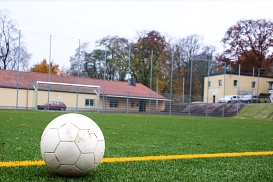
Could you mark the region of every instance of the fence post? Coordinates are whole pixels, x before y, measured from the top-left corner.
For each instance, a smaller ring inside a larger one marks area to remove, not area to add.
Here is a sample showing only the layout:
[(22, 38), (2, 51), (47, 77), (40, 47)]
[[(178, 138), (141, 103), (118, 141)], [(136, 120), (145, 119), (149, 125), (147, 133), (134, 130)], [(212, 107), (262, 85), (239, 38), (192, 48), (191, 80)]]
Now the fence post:
[(21, 47), (20, 44), (21, 44), (20, 40), (21, 34), (21, 30), (19, 30), (19, 39), (18, 37), (19, 41), (18, 50), (18, 54), (17, 69), (17, 82), (16, 86), (17, 84), (16, 97), (16, 111), (18, 108), (18, 99), (19, 85), (19, 71), (20, 57), (20, 51)]
[(173, 70), (173, 53), (172, 51), (171, 62), (171, 78), (170, 82), (171, 80), (170, 87), (170, 99), (169, 112), (169, 116), (171, 114), (172, 100), (172, 84)]
[[(48, 71), (48, 82), (50, 82), (50, 67), (51, 53), (51, 47), (52, 39), (52, 35), (50, 35), (50, 47), (48, 48), (50, 48), (49, 52), (49, 56)], [(50, 84), (48, 84), (48, 101), (49, 103), (50, 91)], [(49, 109), (49, 104), (48, 106), (48, 111)]]
[(151, 99), (152, 85), (152, 66), (153, 54), (153, 50), (152, 48), (151, 57), (151, 63), (150, 68), (151, 66), (150, 71), (150, 92), (149, 107), (149, 115), (151, 112)]

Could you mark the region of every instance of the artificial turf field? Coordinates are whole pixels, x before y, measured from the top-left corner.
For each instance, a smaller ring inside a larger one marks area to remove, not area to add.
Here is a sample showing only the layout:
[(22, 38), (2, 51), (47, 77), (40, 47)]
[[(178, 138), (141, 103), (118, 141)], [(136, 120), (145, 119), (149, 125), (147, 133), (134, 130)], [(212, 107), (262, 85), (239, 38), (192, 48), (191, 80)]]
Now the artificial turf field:
[[(273, 181), (273, 121), (268, 119), (252, 119), (205, 117), (169, 116), (159, 115), (113, 114), (81, 113), (91, 118), (99, 125), (104, 135), (106, 143), (106, 148), (103, 161), (96, 170), (86, 177), (74, 178), (68, 178), (57, 176), (45, 165), (13, 166), (9, 167), (5, 166), (0, 167), (0, 181)], [(41, 161), (40, 147), (39, 145), (41, 136), (44, 129), (49, 122), (56, 117), (64, 113), (60, 112), (28, 111), (0, 110), (0, 165), (6, 162), (10, 162), (19, 161), (23, 163), (26, 161)], [(122, 159), (129, 160), (133, 157), (142, 157), (146, 160), (127, 161), (123, 162), (112, 160), (112, 162), (107, 161), (113, 159)], [(181, 156), (180, 158), (168, 159), (168, 156)], [(196, 156), (201, 155), (200, 159), (192, 156)], [(159, 158), (159, 160), (149, 160), (154, 158)], [(225, 156), (226, 152), (231, 156)], [(185, 155), (190, 156), (185, 159)], [(218, 154), (222, 156), (213, 156)], [(261, 152), (258, 156), (257, 152)]]

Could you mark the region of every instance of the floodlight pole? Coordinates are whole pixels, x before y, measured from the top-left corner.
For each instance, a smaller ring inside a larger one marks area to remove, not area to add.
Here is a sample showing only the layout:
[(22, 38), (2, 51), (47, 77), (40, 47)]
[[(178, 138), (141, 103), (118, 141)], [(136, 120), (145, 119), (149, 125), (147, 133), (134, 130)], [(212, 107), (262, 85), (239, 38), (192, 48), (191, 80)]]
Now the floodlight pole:
[[(79, 40), (79, 49), (78, 53), (79, 51), (78, 56), (78, 74), (77, 77), (78, 75), (77, 80), (78, 84), (79, 84), (79, 79), (80, 65), (80, 38)], [(77, 87), (76, 102), (76, 111), (78, 111), (78, 86)]]
[[(239, 65), (238, 78), (238, 87), (237, 96), (241, 95), (240, 94), (240, 63)], [(238, 101), (237, 103), (237, 115), (238, 113)]]
[(182, 81), (182, 85), (183, 89), (182, 87), (183, 95), (183, 103), (185, 103), (185, 95), (184, 90), (185, 92), (184, 86), (185, 88), (185, 84), (184, 81), (185, 83), (185, 78), (183, 77)]
[[(253, 103), (253, 91), (254, 87), (253, 89), (254, 83), (254, 72), (255, 68), (253, 67), (252, 81), (252, 86), (251, 84), (252, 90), (251, 88), (252, 94), (251, 99), (251, 103)], [(238, 111), (237, 109), (237, 113), (238, 115)]]
[[(208, 114), (207, 112), (208, 108), (208, 99), (209, 85), (208, 86), (209, 80), (209, 69), (210, 65), (209, 63), (212, 62), (217, 62), (214, 60), (202, 59), (200, 59), (196, 58), (198, 59), (193, 58), (191, 59), (190, 57), (191, 62), (190, 81), (190, 102), (191, 100), (191, 94), (192, 90), (191, 92), (192, 78), (192, 63), (194, 60), (207, 61), (208, 63), (208, 76), (207, 89), (207, 100), (206, 113), (206, 117)], [(183, 79), (183, 94), (184, 92), (184, 77)], [(189, 116), (190, 114), (190, 106), (189, 108)], [(225, 66), (226, 68), (226, 64), (225, 62)], [(225, 87), (224, 88), (225, 90)]]
[(19, 39), (18, 37), (19, 41), (19, 47), (18, 54), (17, 69), (17, 83), (16, 98), (16, 111), (18, 108), (18, 95), (19, 89), (18, 91), (19, 87), (19, 70), (20, 56), (20, 48), (21, 50), (20, 46), (21, 42), (20, 44), (21, 30), (19, 30)]
[(190, 117), (191, 113), (191, 109), (190, 111), (191, 107), (190, 108), (191, 103), (192, 89), (192, 69), (193, 65), (192, 67), (192, 62), (191, 58), (189, 58), (190, 66), (190, 90), (189, 101), (189, 105), (188, 114)]
[(105, 56), (104, 69), (104, 80), (103, 93), (103, 112), (105, 112), (105, 78), (106, 64), (106, 56), (107, 58), (106, 52), (106, 48), (105, 51)]
[[(224, 102), (225, 94), (226, 80), (226, 62), (223, 63), (225, 63), (224, 72), (224, 87), (223, 96), (224, 94), (223, 100)], [(222, 105), (222, 117), (224, 117), (225, 111), (225, 101)]]
[(171, 62), (171, 77), (170, 92), (170, 102), (169, 111), (169, 115), (171, 115), (172, 100), (172, 86), (173, 72), (173, 58), (174, 54), (172, 51)]
[[(129, 44), (129, 54), (128, 63), (128, 67), (127, 82), (127, 104), (125, 105), (127, 105), (126, 109), (126, 113), (128, 114), (129, 106), (129, 93), (130, 87), (129, 80), (130, 79), (131, 79), (131, 75), (130, 74), (131, 74), (130, 67), (130, 60), (131, 48)], [(130, 75), (130, 77), (129, 79), (129, 75)]]
[(207, 72), (208, 76), (207, 87), (207, 98), (206, 111), (206, 118), (208, 115), (208, 104), (209, 90), (209, 74), (210, 66), (210, 62), (209, 59), (207, 64), (208, 66)]
[(37, 106), (38, 102), (38, 82), (36, 82), (34, 87), (34, 83), (33, 85), (35, 90), (36, 95), (35, 93), (36, 98), (35, 103), (35, 110), (38, 110)]
[[(51, 49), (52, 35), (50, 35), (50, 43), (49, 58), (48, 73), (48, 82), (50, 82), (50, 67), (51, 53)], [(48, 83), (48, 102), (49, 104), (50, 90), (50, 86)], [(49, 105), (48, 103), (48, 108), (47, 108), (49, 111)]]
[(258, 68), (258, 83), (257, 92), (257, 96), (259, 96), (259, 90), (260, 76), (260, 70), (265, 68)]
[(151, 112), (151, 99), (152, 85), (152, 68), (153, 54), (153, 50), (152, 48), (151, 57), (151, 63), (150, 68), (151, 66), (150, 71), (150, 92), (149, 107), (149, 115)]

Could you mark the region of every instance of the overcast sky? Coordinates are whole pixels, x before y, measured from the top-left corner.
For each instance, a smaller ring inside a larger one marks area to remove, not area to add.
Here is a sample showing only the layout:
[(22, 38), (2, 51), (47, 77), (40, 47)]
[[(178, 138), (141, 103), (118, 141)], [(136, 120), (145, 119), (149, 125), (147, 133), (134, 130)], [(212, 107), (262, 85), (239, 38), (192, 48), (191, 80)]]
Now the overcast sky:
[[(0, 0), (0, 9), (8, 9), (11, 13), (10, 18), (17, 22), (17, 27), (21, 32), (28, 51), (32, 56), (29, 66), (39, 63), (44, 59), (50, 59), (61, 66), (70, 67), (69, 56), (73, 55), (80, 42), (90, 42), (91, 48), (94, 48), (94, 42), (108, 35), (124, 37), (130, 40), (137, 36), (138, 31), (148, 30), (149, 31), (154, 30), (159, 32), (163, 35), (167, 35), (175, 39), (181, 38), (191, 34), (197, 34), (204, 37), (204, 43), (208, 45), (215, 45), (220, 51), (222, 47), (220, 42), (227, 30), (238, 21), (242, 19), (273, 19), (273, 0), (267, 0), (182, 0), (125, 0), (121, 1), (113, 0), (56, 0), (52, 1), (44, 0)], [(50, 48), (50, 35), (52, 35)], [(49, 53), (51, 47), (51, 55)]]

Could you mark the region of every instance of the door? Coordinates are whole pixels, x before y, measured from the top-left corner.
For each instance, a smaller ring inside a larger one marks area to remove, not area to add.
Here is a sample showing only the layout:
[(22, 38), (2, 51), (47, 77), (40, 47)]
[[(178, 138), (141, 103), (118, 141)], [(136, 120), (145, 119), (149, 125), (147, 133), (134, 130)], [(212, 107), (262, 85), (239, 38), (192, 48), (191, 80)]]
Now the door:
[(215, 103), (215, 95), (213, 95), (213, 103)]
[(140, 100), (139, 103), (139, 112), (145, 112), (146, 110), (146, 101), (142, 100)]

